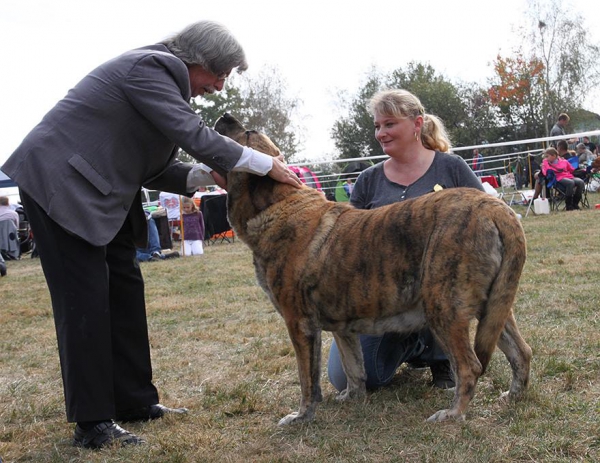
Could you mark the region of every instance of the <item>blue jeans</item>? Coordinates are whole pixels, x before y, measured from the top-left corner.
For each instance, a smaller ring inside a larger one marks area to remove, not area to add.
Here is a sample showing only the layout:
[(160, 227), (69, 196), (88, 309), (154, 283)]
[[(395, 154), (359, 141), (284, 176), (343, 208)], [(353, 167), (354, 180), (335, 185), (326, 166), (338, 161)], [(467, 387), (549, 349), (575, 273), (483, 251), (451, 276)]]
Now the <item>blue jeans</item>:
[[(360, 335), (360, 343), (362, 348), (367, 379), (366, 384), (367, 389), (376, 389), (388, 385), (391, 381), (398, 367), (405, 362), (423, 363), (429, 365), (442, 361), (447, 361), (447, 357), (435, 340), (429, 328), (425, 328), (417, 333), (387, 333), (382, 336)], [(337, 346), (334, 339), (331, 347), (328, 362), (328, 374), (330, 382), (338, 391), (346, 390), (347, 380), (342, 365)]]
[(136, 256), (138, 261), (143, 262), (148, 261), (152, 257), (152, 253), (157, 252), (161, 252), (160, 240), (158, 230), (154, 220), (151, 216), (148, 221), (148, 247), (143, 249), (139, 248), (136, 249)]

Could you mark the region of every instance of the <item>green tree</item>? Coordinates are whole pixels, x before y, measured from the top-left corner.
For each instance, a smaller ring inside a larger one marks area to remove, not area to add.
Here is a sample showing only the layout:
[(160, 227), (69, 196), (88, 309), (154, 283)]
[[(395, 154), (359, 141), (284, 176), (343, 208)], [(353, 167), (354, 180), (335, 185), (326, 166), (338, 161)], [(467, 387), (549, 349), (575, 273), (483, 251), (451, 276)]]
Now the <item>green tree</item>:
[(335, 147), (338, 150), (340, 159), (348, 159), (369, 156), (379, 155), (383, 154), (379, 144), (374, 137), (374, 128), (372, 116), (368, 113), (367, 106), (368, 100), (381, 88), (382, 76), (374, 69), (372, 69), (365, 84), (359, 90), (356, 96), (348, 103), (343, 103), (347, 108), (348, 116), (342, 118), (335, 122), (331, 132)]
[(457, 133), (463, 125), (465, 118), (465, 109), (457, 86), (435, 71), (432, 65), (410, 62), (405, 70), (401, 69), (393, 71), (387, 82), (387, 86), (391, 88), (402, 88), (408, 90), (419, 98), (427, 113), (433, 114), (441, 118), (453, 140), (457, 138)]
[(455, 146), (463, 146), (476, 145), (499, 140), (502, 137), (506, 138), (507, 130), (503, 125), (498, 123), (498, 119), (496, 111), (494, 107), (491, 103), (487, 89), (483, 88), (475, 83), (463, 83), (458, 86), (459, 94), (463, 106), (464, 114), (464, 120), (459, 122), (459, 126), (454, 131), (454, 137), (453, 141)]
[[(226, 112), (233, 114), (239, 114), (243, 111), (244, 103), (239, 86), (236, 81), (240, 78), (236, 75), (227, 80), (225, 86), (222, 91), (216, 93), (194, 98), (191, 100), (190, 105), (194, 112), (200, 115), (207, 127), (213, 127), (220, 116)], [(198, 162), (194, 158), (184, 151), (180, 149), (177, 156), (180, 161), (195, 163)]]
[(528, 29), (525, 35), (531, 47), (532, 58), (538, 59), (545, 65), (542, 82), (544, 99), (543, 112), (547, 134), (560, 112), (570, 112), (581, 107), (587, 93), (600, 84), (600, 65), (598, 59), (600, 47), (592, 42), (588, 27), (580, 13), (563, 4), (562, 0), (529, 0), (528, 16), (529, 20)]
[[(289, 162), (298, 151), (300, 146), (299, 135), (302, 129), (294, 124), (293, 119), (301, 104), (301, 99), (287, 96), (287, 84), (275, 68), (267, 68), (262, 70), (255, 79), (244, 75), (233, 75), (226, 82), (226, 86), (221, 92), (196, 98), (191, 101), (191, 106), (194, 111), (201, 116), (207, 126), (212, 127), (223, 113), (228, 112), (233, 115), (249, 129), (257, 130), (266, 133), (280, 149)], [(193, 158), (181, 150), (178, 156), (182, 161), (195, 162)]]
[(368, 76), (366, 82), (347, 106), (348, 110), (348, 116), (342, 118), (335, 123), (332, 132), (335, 145), (340, 154), (341, 159), (380, 155), (383, 154), (379, 145), (374, 136), (373, 119), (367, 110), (367, 104), (372, 95), (382, 88), (403, 88), (418, 96), (428, 113), (436, 115), (444, 121), (452, 140), (465, 138), (460, 135), (461, 131), (466, 125), (467, 112), (458, 87), (440, 75), (429, 65), (418, 63), (409, 63), (406, 69), (399, 69), (386, 76), (373, 69)]
[(536, 138), (545, 134), (545, 129), (543, 108), (544, 102), (544, 64), (537, 58), (526, 59), (521, 55), (504, 58), (499, 55), (494, 62), (495, 77), (491, 80), (491, 86), (488, 91), (490, 101), (498, 110), (499, 117), (503, 126), (511, 128), (515, 138)]
[(235, 115), (247, 128), (263, 132), (278, 146), (288, 161), (292, 160), (294, 155), (298, 152), (301, 144), (299, 136), (303, 129), (294, 123), (294, 117), (297, 113), (302, 103), (299, 98), (287, 96), (287, 84), (276, 68), (264, 68), (255, 79), (246, 79), (241, 88), (241, 95), (243, 102), (243, 107), (240, 113)]
[(201, 116), (207, 126), (213, 127), (218, 119), (226, 112), (233, 114), (240, 114), (243, 110), (245, 105), (240, 88), (234, 78), (226, 83), (225, 88), (220, 92), (195, 98), (191, 102), (191, 106), (194, 111)]

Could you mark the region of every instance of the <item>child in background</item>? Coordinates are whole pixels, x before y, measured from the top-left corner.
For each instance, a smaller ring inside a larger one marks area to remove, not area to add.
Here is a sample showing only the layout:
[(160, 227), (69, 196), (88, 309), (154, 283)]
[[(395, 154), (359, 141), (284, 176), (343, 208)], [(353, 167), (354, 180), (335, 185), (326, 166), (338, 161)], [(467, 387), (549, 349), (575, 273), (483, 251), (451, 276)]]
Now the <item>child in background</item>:
[(182, 199), (183, 216), (183, 249), (185, 255), (199, 255), (203, 254), (204, 224), (202, 213), (198, 209), (192, 198), (184, 197)]

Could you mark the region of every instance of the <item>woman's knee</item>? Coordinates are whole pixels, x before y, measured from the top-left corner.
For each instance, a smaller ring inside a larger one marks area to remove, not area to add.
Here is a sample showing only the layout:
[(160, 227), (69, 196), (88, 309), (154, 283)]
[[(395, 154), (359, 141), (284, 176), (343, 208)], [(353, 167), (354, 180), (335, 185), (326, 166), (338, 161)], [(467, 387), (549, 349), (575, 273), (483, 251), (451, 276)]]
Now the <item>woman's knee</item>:
[(332, 343), (331, 348), (329, 353), (327, 369), (328, 374), (328, 378), (331, 384), (340, 392), (346, 389), (347, 385), (347, 379), (344, 371), (342, 365), (341, 360), (337, 346), (334, 339)]

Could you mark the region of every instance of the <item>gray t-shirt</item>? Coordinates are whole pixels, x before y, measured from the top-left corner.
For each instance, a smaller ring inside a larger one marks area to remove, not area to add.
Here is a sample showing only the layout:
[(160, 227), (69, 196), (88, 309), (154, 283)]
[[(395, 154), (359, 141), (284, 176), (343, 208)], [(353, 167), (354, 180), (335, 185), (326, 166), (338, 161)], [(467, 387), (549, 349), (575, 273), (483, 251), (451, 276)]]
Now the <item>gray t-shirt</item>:
[(551, 130), (550, 135), (550, 136), (554, 137), (555, 136), (559, 136), (566, 135), (564, 128), (559, 125), (560, 124), (555, 124)]
[(458, 155), (438, 152), (436, 150), (433, 162), (424, 175), (408, 186), (398, 184), (391, 181), (385, 176), (382, 162), (363, 171), (358, 178), (355, 184), (350, 200), (353, 206), (362, 209), (372, 209), (408, 199), (415, 198), (434, 191), (434, 187), (438, 185), (444, 188), (467, 187), (475, 188), (484, 191), (481, 181), (473, 172), (462, 158)]

